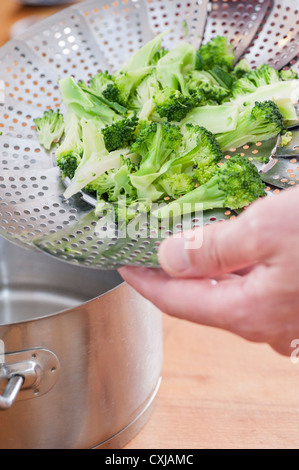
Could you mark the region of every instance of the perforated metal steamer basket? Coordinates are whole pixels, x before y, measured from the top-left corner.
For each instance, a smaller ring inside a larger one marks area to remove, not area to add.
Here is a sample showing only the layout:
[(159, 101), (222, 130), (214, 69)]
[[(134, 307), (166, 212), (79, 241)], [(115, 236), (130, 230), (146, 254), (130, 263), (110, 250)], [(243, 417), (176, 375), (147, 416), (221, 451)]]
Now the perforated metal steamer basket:
[[(268, 62), (278, 68), (291, 66), (298, 70), (297, 56), (299, 52), (298, 27), (299, 17), (297, 0), (197, 1), (122, 0), (114, 1), (94, 0), (77, 4), (36, 25), (18, 38), (6, 44), (0, 51), (1, 75), (6, 87), (6, 99), (0, 114), (1, 137), (0, 178), (1, 288), (0, 338), (5, 349), (0, 370), (0, 379), (6, 383), (0, 404), (6, 411), (1, 412), (0, 447), (26, 448), (55, 447), (69, 448), (123, 445), (140, 427), (145, 420), (160, 380), (162, 355), (161, 318), (159, 313), (121, 282), (114, 270), (124, 264), (157, 266), (157, 249), (161, 239), (170, 232), (161, 225), (155, 233), (147, 231), (147, 227), (139, 227), (133, 237), (118, 238), (117, 227), (113, 237), (105, 237), (94, 211), (94, 201), (83, 194), (66, 201), (62, 196), (64, 187), (54, 163), (54, 153), (46, 153), (39, 145), (33, 122), (44, 110), (61, 106), (57, 82), (60, 77), (72, 75), (77, 79), (87, 80), (98, 71), (115, 69), (136, 49), (156, 34), (167, 29), (172, 31), (163, 41), (167, 48), (184, 39), (198, 45), (219, 34), (225, 34), (232, 40), (237, 59), (245, 54), (253, 67)], [(269, 184), (268, 195), (299, 182), (297, 135), (295, 130), (292, 146), (273, 158), (274, 166), (262, 177)], [(268, 142), (261, 145), (249, 145), (227, 152), (226, 158), (238, 151), (248, 157), (269, 155), (276, 142)], [(205, 212), (203, 224), (214, 223), (238, 215), (229, 210)], [(23, 307), (28, 300), (29, 309), (18, 310), (18, 298)]]
[[(192, 1), (124, 0), (114, 1), (94, 0), (77, 4), (45, 20), (2, 48), (0, 57), (2, 76), (6, 84), (6, 102), (2, 109), (0, 124), (3, 135), (0, 139), (1, 157), (0, 164), (1, 170), (0, 231), (4, 236), (25, 247), (40, 250), (70, 263), (98, 269), (113, 269), (124, 264), (157, 266), (157, 249), (162, 238), (178, 228), (159, 226), (154, 231), (145, 226), (136, 227), (134, 234), (120, 237), (115, 224), (108, 227), (102, 226), (94, 211), (94, 201), (85, 195), (78, 195), (67, 201), (63, 199), (64, 188), (58, 170), (55, 166), (53, 153), (48, 153), (40, 147), (33, 122), (47, 108), (62, 107), (57, 83), (59, 78), (72, 75), (77, 79), (87, 80), (100, 70), (114, 70), (122, 64), (126, 57), (156, 34), (167, 29), (172, 31), (164, 39), (164, 46), (173, 47), (179, 40), (186, 40), (197, 46), (218, 34), (227, 35), (232, 41), (237, 59), (244, 55), (253, 67), (263, 63), (269, 63), (279, 69), (286, 66), (298, 69), (297, 57), (299, 49), (298, 28), (299, 15), (297, 0), (272, 1), (268, 0), (234, 1)], [(265, 181), (271, 185), (270, 190), (296, 184), (299, 176), (297, 161), (298, 147), (289, 151), (295, 158), (280, 159), (270, 172), (264, 174)], [(270, 142), (259, 146), (245, 146), (240, 152), (247, 156), (268, 154), (275, 143)], [(221, 210), (204, 213), (203, 223), (214, 223), (235, 215), (230, 211)]]

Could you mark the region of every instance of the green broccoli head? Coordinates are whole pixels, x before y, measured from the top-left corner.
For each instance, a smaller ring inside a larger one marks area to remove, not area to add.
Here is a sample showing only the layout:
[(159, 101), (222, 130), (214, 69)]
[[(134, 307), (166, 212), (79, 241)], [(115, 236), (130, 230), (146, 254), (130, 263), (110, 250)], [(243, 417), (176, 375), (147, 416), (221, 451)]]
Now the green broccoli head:
[[(111, 74), (107, 71), (103, 71), (105, 72), (100, 72), (92, 77), (90, 80), (90, 88), (95, 94), (100, 95), (104, 94), (105, 91), (107, 87), (113, 85), (113, 78)], [(116, 101), (114, 100), (108, 100), (111, 101)]]
[(163, 47), (160, 47), (158, 50), (151, 59), (149, 65), (152, 65), (156, 66), (159, 60), (163, 58), (169, 51), (170, 50)]
[(185, 95), (178, 90), (167, 88), (165, 88), (156, 92), (153, 99), (155, 104), (155, 109), (161, 118), (166, 118), (170, 122), (178, 122), (185, 118), (189, 111), (195, 107), (200, 105), (204, 100), (204, 96), (199, 94), (195, 94)]
[(262, 65), (256, 69), (250, 71), (246, 76), (256, 87), (257, 88), (264, 85), (268, 85), (279, 81), (279, 72), (268, 64), (264, 64)]
[(267, 64), (264, 64), (256, 69), (252, 70), (245, 74), (234, 83), (232, 89), (232, 98), (235, 99), (241, 96), (245, 95), (249, 93), (254, 93), (259, 87), (276, 83), (280, 80), (279, 73), (274, 68)]
[(80, 154), (71, 153), (61, 154), (58, 160), (57, 161), (57, 166), (60, 168), (63, 179), (67, 177), (71, 179), (73, 178), (76, 171), (81, 160), (83, 153), (83, 152)]
[(161, 177), (157, 179), (156, 184), (162, 188), (166, 196), (168, 196), (175, 199), (191, 191), (195, 188), (195, 184), (196, 184), (194, 180), (191, 176), (184, 173), (177, 172), (173, 172), (169, 171), (169, 172), (164, 173)]
[(160, 89), (160, 85), (156, 78), (156, 74), (153, 72), (144, 78), (136, 88), (131, 95), (127, 104), (128, 108), (132, 110), (138, 114), (140, 120), (147, 120), (151, 119), (151, 116), (154, 111), (155, 107), (153, 97), (156, 91)]
[(244, 111), (239, 114), (237, 125), (234, 130), (216, 135), (216, 138), (222, 150), (227, 150), (233, 148), (237, 148), (248, 143), (262, 141), (270, 139), (278, 135), (284, 128), (284, 119), (277, 105), (272, 100), (261, 102), (256, 102), (254, 106), (247, 107)]
[(293, 138), (293, 135), (292, 131), (286, 131), (282, 133), (281, 140), (279, 146), (284, 147), (289, 145)]
[(125, 106), (127, 105), (132, 95), (144, 78), (152, 72), (152, 67), (146, 67), (144, 68), (135, 70), (127, 72), (114, 76), (114, 83), (113, 88), (109, 89), (111, 94), (117, 96), (118, 103), (119, 103)]
[(50, 150), (53, 144), (59, 142), (64, 132), (64, 119), (62, 115), (59, 110), (55, 111), (51, 110), (44, 111), (43, 117), (35, 118), (34, 121), (38, 135), (39, 141), (40, 143), (45, 149)]
[(80, 119), (92, 119), (96, 117), (102, 121), (103, 125), (110, 124), (119, 117), (117, 110), (112, 107), (110, 102), (106, 102), (100, 95), (98, 95), (82, 81), (77, 83), (72, 76), (60, 80), (59, 83), (62, 99), (63, 102), (67, 109), (72, 109)]
[(228, 88), (221, 85), (219, 83), (209, 72), (202, 70), (195, 70), (188, 75), (187, 82), (188, 91), (191, 96), (198, 96), (199, 100), (199, 105), (219, 104), (225, 101), (230, 95), (230, 91)]
[(68, 177), (72, 179), (79, 164), (82, 158), (83, 154), (84, 147), (82, 139), (82, 129), (81, 124), (75, 113), (68, 111), (66, 115), (64, 137), (64, 139), (56, 150), (55, 154), (56, 164), (60, 168), (63, 178)]
[(130, 56), (122, 66), (112, 77), (113, 79), (113, 83), (107, 90), (106, 98), (109, 99), (116, 98), (118, 103), (126, 106), (130, 98), (143, 79), (153, 71), (156, 66), (156, 62), (165, 55), (162, 50), (161, 43), (164, 33), (158, 35), (153, 39), (145, 44)]
[(135, 113), (132, 117), (125, 117), (124, 119), (118, 120), (109, 126), (104, 127), (101, 131), (104, 139), (105, 146), (108, 152), (129, 146), (133, 138), (134, 133), (138, 123), (138, 118)]
[(279, 73), (280, 80), (285, 81), (289, 80), (298, 79), (298, 73), (296, 72), (291, 69), (282, 69)]
[(120, 114), (124, 114), (127, 112), (127, 108), (125, 107), (125, 103), (123, 103), (120, 95), (120, 91), (117, 86), (114, 82), (114, 77), (107, 72), (101, 72), (97, 74), (90, 79), (90, 85), (81, 80), (77, 82), (81, 90), (88, 94), (90, 98), (95, 104), (100, 105), (107, 107), (116, 112)]
[(241, 78), (249, 72), (251, 71), (250, 65), (247, 59), (246, 58), (242, 58), (234, 67), (232, 73), (234, 80), (237, 80)]
[(207, 105), (220, 104), (226, 102), (230, 97), (230, 92), (228, 89), (218, 85), (211, 85), (207, 83), (203, 83), (200, 88), (196, 89), (190, 89), (190, 95), (193, 97), (197, 96), (199, 100), (199, 105), (202, 106)]
[(138, 154), (142, 157), (139, 170), (136, 173), (136, 175), (152, 174), (158, 172), (163, 164), (164, 164), (173, 152), (177, 149), (180, 144), (182, 137), (179, 126), (166, 122), (160, 123), (152, 122), (148, 123), (142, 122), (137, 130), (137, 135), (135, 140), (131, 146), (131, 151)]
[(129, 167), (125, 164), (118, 169), (110, 170), (101, 175), (93, 181), (87, 185), (84, 189), (89, 192), (95, 192), (97, 196), (97, 199), (104, 198), (104, 200), (108, 200), (110, 202), (117, 202), (119, 197), (124, 196), (130, 201), (137, 197), (137, 193), (135, 188), (131, 184), (129, 176), (130, 172)]
[(158, 128), (158, 123), (154, 122), (140, 121), (136, 129), (135, 138), (131, 145), (131, 152), (139, 154), (143, 159), (147, 155), (152, 145), (153, 140)]
[(109, 102), (113, 103), (117, 103), (124, 107), (124, 103), (122, 99), (120, 91), (114, 80), (114, 76), (110, 74), (106, 71), (107, 72), (100, 73), (95, 76), (91, 78), (90, 86), (91, 90), (95, 92), (96, 94), (101, 95)]
[(239, 155), (236, 156), (229, 159), (219, 167), (217, 174), (213, 177), (217, 183), (218, 190), (223, 192), (224, 196), (224, 203), (223, 207), (227, 207), (231, 209), (237, 209), (245, 207), (257, 199), (266, 195), (265, 186), (256, 167), (250, 160)]
[(265, 186), (257, 169), (246, 157), (236, 155), (228, 160), (218, 167), (217, 172), (204, 184), (187, 193), (176, 200), (153, 212), (153, 215), (159, 218), (168, 218), (170, 214), (174, 217), (192, 213), (199, 210), (210, 210), (220, 208), (239, 209), (247, 206), (257, 199), (266, 195)]
[(123, 103), (120, 90), (115, 83), (109, 83), (103, 91), (103, 95), (108, 101), (113, 102), (119, 103), (120, 105), (124, 105), (124, 103)]
[(229, 41), (227, 37), (222, 36), (218, 36), (213, 38), (208, 42), (200, 46), (197, 56), (197, 65), (198, 69), (209, 70), (216, 66), (222, 67), (224, 70), (228, 71), (232, 70), (235, 59), (233, 51), (233, 46)]
[(186, 171), (188, 168), (192, 168), (192, 176), (200, 184), (202, 184), (209, 180), (216, 170), (218, 164), (224, 156), (214, 135), (204, 127), (199, 126), (195, 126), (191, 124), (186, 124), (181, 128), (182, 136), (181, 144), (177, 151), (177, 157), (172, 164), (181, 166), (182, 171)]
[(187, 94), (186, 78), (191, 71), (195, 69), (196, 57), (196, 49), (191, 45), (182, 41), (157, 62), (156, 70), (157, 78), (161, 85), (162, 89), (170, 88), (168, 89), (179, 90), (182, 94)]

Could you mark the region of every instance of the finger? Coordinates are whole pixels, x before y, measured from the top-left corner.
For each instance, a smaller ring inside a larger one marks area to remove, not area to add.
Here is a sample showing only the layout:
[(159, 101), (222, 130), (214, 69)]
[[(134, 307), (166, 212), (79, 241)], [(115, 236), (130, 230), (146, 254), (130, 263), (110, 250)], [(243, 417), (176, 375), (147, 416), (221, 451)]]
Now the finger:
[(143, 296), (150, 301), (163, 312), (183, 319), (202, 324), (217, 327), (234, 330), (234, 324), (239, 324), (240, 317), (252, 307), (247, 300), (246, 290), (244, 287), (244, 278), (235, 276), (231, 278), (219, 282), (209, 279), (187, 279), (189, 280), (175, 278), (168, 276), (163, 270), (134, 267), (126, 267), (118, 269), (124, 280)]
[[(165, 272), (174, 277), (209, 277), (231, 272), (235, 272), (247, 269), (266, 258), (273, 249), (271, 244), (260, 242), (262, 235), (257, 235), (257, 230), (254, 222), (254, 218), (243, 214), (236, 219), (221, 222), (216, 224), (198, 228), (192, 231), (186, 232), (176, 236), (165, 239), (161, 244), (159, 250), (159, 262)], [(202, 231), (201, 243), (199, 244), (200, 237), (196, 231)]]
[[(299, 188), (291, 188), (273, 197), (265, 197), (252, 203), (244, 212), (235, 219), (199, 228), (193, 231), (187, 232), (163, 241), (159, 250), (159, 260), (162, 267), (169, 275), (181, 277), (199, 277), (212, 276), (228, 272), (249, 272), (250, 268), (260, 261), (264, 261), (277, 251), (279, 245), (284, 244), (286, 237), (290, 237), (290, 231), (298, 231), (299, 217), (296, 225), (294, 221), (294, 214), (298, 212), (298, 200)], [(193, 232), (193, 240), (189, 238)], [(194, 237), (194, 233), (200, 234)], [(284, 220), (283, 225), (280, 220)]]
[(292, 352), (291, 343), (291, 342), (293, 338), (294, 337), (288, 338), (283, 337), (269, 343), (272, 349), (276, 352), (282, 355), (290, 357)]

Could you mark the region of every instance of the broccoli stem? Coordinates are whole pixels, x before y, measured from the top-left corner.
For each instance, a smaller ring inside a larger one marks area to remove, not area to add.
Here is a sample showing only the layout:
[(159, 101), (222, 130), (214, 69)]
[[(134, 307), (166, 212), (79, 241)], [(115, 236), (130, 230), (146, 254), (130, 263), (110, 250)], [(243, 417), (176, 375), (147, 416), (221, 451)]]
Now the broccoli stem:
[(115, 169), (120, 169), (122, 161), (121, 157), (129, 154), (129, 149), (121, 149), (107, 154), (94, 153), (83, 166), (79, 167), (76, 171), (71, 183), (64, 193), (64, 197), (67, 199), (80, 191), (86, 186), (104, 173), (110, 170)]
[(233, 130), (236, 128), (239, 113), (239, 109), (237, 105), (225, 104), (216, 106), (212, 105), (197, 107), (193, 108), (181, 122), (180, 124), (190, 123), (194, 125), (198, 125), (204, 127), (208, 130), (214, 134), (220, 133)]
[(59, 81), (60, 91), (62, 96), (62, 100), (67, 109), (72, 105), (79, 105), (84, 112), (89, 114), (98, 116), (105, 121), (110, 123), (114, 119), (116, 115), (115, 111), (105, 104), (98, 98), (96, 96), (86, 92), (76, 83), (73, 77), (67, 77)]
[(296, 103), (299, 98), (299, 80), (290, 80), (286, 81), (280, 81), (267, 85), (260, 86), (256, 91), (242, 95), (229, 102), (242, 106), (245, 102), (246, 106), (254, 104), (256, 101), (260, 102), (265, 101), (272, 100), (276, 102), (280, 100), (291, 100), (292, 103)]
[(205, 184), (200, 186), (171, 202), (152, 212), (152, 215), (160, 219), (168, 218), (171, 214), (175, 218), (183, 215), (192, 213), (199, 210), (207, 210), (226, 207), (225, 206), (226, 199), (224, 191), (220, 190), (218, 186), (218, 181), (219, 177), (215, 175)]

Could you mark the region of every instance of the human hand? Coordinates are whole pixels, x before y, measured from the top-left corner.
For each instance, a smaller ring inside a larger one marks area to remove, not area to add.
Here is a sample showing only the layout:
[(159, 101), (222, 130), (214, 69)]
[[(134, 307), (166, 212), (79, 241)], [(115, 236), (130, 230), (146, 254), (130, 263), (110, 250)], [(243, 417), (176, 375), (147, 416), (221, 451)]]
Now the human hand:
[(199, 249), (186, 249), (186, 241), (183, 234), (165, 239), (159, 249), (159, 259), (162, 269), (131, 267), (122, 267), (119, 271), (124, 280), (159, 308), (163, 312), (187, 320), (205, 325), (225, 329), (251, 341), (268, 343), (273, 349), (284, 355), (291, 355), (291, 341), (299, 337), (299, 186), (281, 192), (277, 195), (256, 201), (235, 219), (221, 222), (203, 227), (203, 243)]

